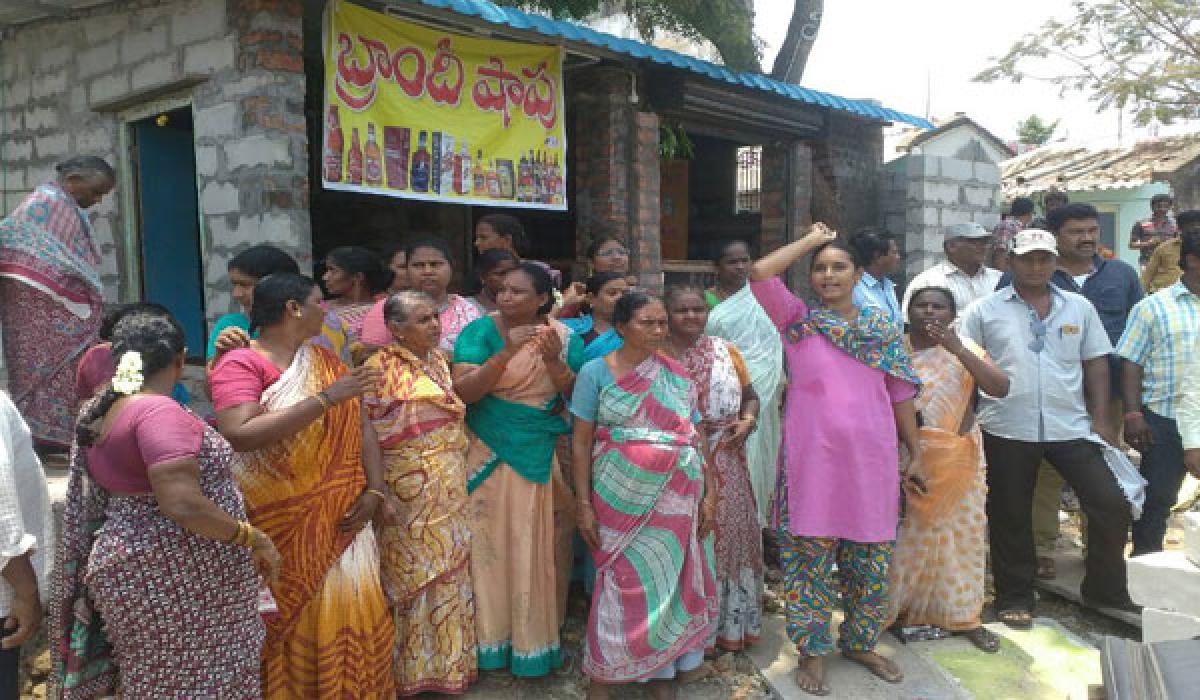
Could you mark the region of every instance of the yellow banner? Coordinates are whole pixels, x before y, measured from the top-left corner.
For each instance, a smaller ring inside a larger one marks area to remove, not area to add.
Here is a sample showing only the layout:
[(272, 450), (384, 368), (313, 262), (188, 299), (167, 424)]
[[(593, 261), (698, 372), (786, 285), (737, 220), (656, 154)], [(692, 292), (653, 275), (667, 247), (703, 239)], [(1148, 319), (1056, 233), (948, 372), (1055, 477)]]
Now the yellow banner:
[(561, 48), (470, 37), (431, 29), (337, 0), (329, 5), (325, 54), (325, 97), (322, 178), (325, 188), (443, 202), (566, 210), (566, 163)]

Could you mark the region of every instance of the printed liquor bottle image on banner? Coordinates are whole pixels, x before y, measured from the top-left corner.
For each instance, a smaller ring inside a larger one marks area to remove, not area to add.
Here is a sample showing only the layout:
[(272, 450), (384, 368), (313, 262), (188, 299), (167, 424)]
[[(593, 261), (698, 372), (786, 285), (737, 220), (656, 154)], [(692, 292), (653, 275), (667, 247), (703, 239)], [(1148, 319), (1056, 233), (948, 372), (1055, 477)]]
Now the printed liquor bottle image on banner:
[(324, 49), (325, 126), (321, 171), (324, 188), (452, 203), (566, 210), (566, 160), (561, 47), (465, 36), (407, 22), (339, 0), (326, 6), (329, 13)]

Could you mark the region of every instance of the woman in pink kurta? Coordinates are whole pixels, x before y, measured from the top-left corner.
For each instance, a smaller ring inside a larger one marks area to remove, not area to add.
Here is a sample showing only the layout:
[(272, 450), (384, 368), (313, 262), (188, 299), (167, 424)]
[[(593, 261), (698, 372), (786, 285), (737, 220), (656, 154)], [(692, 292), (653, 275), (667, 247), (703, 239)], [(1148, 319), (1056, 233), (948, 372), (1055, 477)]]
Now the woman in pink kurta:
[[(896, 664), (873, 651), (887, 616), (887, 571), (896, 532), (901, 480), (898, 470), (898, 435), (914, 455), (907, 482), (924, 489), (913, 398), (919, 385), (898, 329), (875, 308), (855, 306), (852, 292), (863, 270), (855, 255), (836, 239), (836, 233), (819, 224), (802, 239), (781, 248), (753, 264), (750, 289), (783, 338), (789, 383), (785, 399), (783, 459), (778, 489), (777, 513), (786, 590), (787, 630), (801, 657), (795, 680), (805, 692), (827, 695), (824, 658), (833, 648), (830, 619), (839, 594), (846, 612), (837, 643), (846, 658), (858, 662), (884, 681), (899, 682), (903, 677)], [(810, 283), (820, 302), (811, 308), (789, 291), (777, 276), (813, 250)], [(843, 581), (839, 588), (832, 577), (835, 563)]]

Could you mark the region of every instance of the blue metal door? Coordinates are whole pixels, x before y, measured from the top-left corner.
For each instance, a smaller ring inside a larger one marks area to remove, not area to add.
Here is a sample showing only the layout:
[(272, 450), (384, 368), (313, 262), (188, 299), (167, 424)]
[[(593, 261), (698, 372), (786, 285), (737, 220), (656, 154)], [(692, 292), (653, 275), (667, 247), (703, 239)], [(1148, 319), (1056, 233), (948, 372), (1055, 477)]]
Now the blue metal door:
[(142, 294), (144, 300), (164, 304), (185, 328), (189, 357), (202, 358), (205, 350), (206, 333), (199, 225), (198, 221), (194, 146), (190, 107), (168, 112), (164, 117), (146, 119), (133, 124), (136, 153), (142, 263)]

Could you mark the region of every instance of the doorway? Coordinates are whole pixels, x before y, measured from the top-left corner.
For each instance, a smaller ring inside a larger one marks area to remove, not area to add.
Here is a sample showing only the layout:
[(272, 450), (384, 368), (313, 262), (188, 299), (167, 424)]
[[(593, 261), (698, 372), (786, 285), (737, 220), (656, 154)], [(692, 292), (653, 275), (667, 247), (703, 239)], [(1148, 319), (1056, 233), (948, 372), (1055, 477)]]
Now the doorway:
[(135, 172), (138, 251), (141, 257), (140, 299), (166, 306), (181, 323), (185, 332), (189, 359), (203, 358), (206, 345), (205, 311), (200, 230), (198, 214), (194, 137), (192, 113), (189, 105), (130, 122), (131, 160)]

